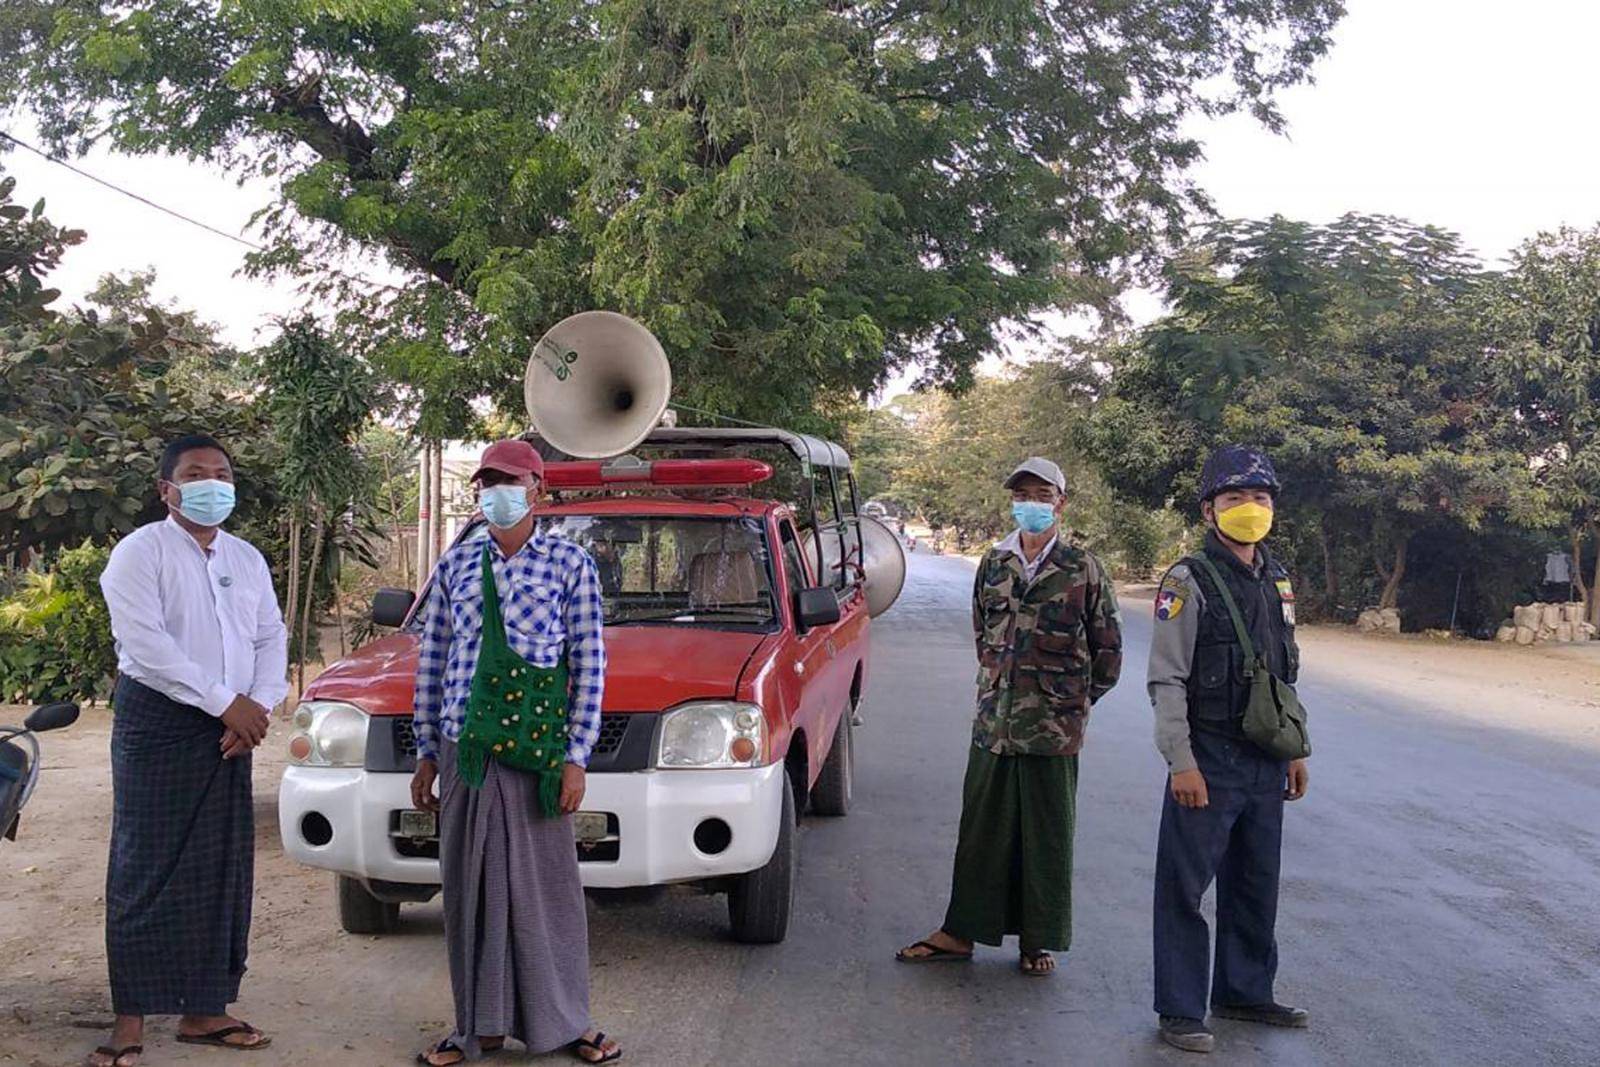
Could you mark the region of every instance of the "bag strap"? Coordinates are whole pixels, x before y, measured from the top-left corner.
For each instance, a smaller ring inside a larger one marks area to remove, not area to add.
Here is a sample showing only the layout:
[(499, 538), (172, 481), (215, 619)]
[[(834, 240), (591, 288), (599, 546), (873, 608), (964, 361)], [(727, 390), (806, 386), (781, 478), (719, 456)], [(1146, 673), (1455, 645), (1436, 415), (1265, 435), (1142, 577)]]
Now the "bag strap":
[(483, 608), (482, 639), (487, 641), (487, 635), (492, 634), (496, 635), (495, 641), (497, 645), (508, 645), (500, 607), (497, 586), (490, 551), (486, 544), (482, 551), (481, 560), (481, 575)]
[(1202, 553), (1191, 558), (1206, 570), (1219, 593), (1231, 619), (1238, 640), (1243, 648), (1245, 656), (1245, 673), (1247, 678), (1253, 677), (1256, 660), (1256, 653), (1239, 609), (1221, 574), (1213, 562)]

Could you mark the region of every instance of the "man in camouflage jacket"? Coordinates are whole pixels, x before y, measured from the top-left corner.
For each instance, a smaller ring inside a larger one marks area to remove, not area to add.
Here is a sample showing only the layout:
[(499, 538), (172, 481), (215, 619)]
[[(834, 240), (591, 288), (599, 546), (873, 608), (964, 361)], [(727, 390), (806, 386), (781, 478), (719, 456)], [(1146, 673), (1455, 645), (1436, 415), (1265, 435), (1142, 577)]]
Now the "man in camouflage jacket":
[(978, 656), (977, 711), (963, 793), (963, 806), (949, 908), (941, 929), (897, 954), (904, 963), (971, 958), (975, 941), (998, 946), (1007, 934), (1019, 935), (1021, 969), (1029, 975), (1047, 975), (1056, 967), (1050, 950), (1065, 951), (1070, 945), (1072, 860), (1077, 764), (1091, 705), (1116, 685), (1121, 663), (1120, 619), (1113, 586), (1098, 560), (1060, 531), (1066, 481), (1058, 465), (1037, 456), (1024, 462), (1006, 479), (1019, 529), (987, 552), (978, 567), (973, 600), (973, 620)]

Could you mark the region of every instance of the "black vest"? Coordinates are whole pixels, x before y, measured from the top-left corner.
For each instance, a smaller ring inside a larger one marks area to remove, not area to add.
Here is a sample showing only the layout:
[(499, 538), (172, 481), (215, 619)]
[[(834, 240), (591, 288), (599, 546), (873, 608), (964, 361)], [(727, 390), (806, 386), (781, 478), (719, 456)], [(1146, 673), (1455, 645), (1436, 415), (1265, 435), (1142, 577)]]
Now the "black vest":
[[(1230, 616), (1209, 571), (1192, 559), (1186, 562), (1204, 601), (1188, 685), (1190, 728), (1242, 738), (1242, 718), (1250, 690), (1244, 674), (1245, 657)], [(1292, 625), (1287, 618), (1279, 583), (1287, 584), (1287, 570), (1258, 545), (1260, 567), (1253, 574), (1211, 534), (1207, 538), (1204, 553), (1220, 573), (1238, 607), (1256, 651), (1274, 675), (1291, 684), (1296, 681), (1299, 656)]]

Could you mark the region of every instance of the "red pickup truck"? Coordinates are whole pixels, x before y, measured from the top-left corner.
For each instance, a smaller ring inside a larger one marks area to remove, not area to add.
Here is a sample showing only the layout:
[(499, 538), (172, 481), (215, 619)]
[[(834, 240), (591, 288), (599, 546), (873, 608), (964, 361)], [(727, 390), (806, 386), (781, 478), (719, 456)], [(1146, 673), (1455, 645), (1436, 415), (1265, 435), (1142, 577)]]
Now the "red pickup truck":
[[(869, 666), (870, 620), (855, 486), (848, 458), (836, 444), (780, 431), (660, 430), (647, 446), (677, 458), (549, 465), (553, 500), (538, 511), (542, 530), (581, 543), (596, 560), (604, 592), (608, 661), (601, 734), (591, 760), (584, 809), (573, 820), (584, 885), (610, 889), (691, 882), (727, 894), (732, 933), (743, 942), (777, 942), (786, 936), (794, 888), (797, 816), (803, 811), (841, 817), (850, 806), (853, 770), (851, 734)], [(340, 921), (352, 933), (381, 933), (395, 928), (401, 903), (428, 901), (439, 889), (435, 816), (412, 808), (408, 792), (415, 754), (411, 716), (417, 648), (412, 594), (389, 590), (375, 600), (374, 619), (399, 629), (330, 667), (308, 689), (294, 713), (291, 758), (279, 791), (280, 829), (286, 852), (301, 863), (336, 873)], [(780, 464), (786, 476), (765, 485)]]

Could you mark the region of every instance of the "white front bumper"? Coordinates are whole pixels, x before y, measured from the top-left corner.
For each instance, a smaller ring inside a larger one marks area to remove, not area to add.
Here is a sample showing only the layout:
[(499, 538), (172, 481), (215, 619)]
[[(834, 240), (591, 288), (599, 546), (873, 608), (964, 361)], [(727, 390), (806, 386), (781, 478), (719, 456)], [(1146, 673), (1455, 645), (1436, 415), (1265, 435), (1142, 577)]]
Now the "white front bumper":
[[(583, 811), (613, 813), (618, 821), (619, 855), (616, 861), (580, 861), (581, 880), (586, 887), (621, 888), (689, 881), (749, 872), (766, 864), (775, 849), (782, 813), (782, 764), (750, 770), (660, 771), (588, 775)], [(286, 854), (300, 863), (361, 879), (438, 886), (440, 877), (436, 860), (401, 856), (390, 834), (391, 812), (411, 809), (408, 774), (368, 772), (362, 769), (288, 767), (279, 791), (279, 828)], [(729, 845), (716, 855), (708, 855), (694, 845), (695, 829), (706, 819), (720, 819), (732, 830)], [(332, 829), (331, 841), (319, 846), (310, 844), (303, 829), (308, 815), (323, 815)]]

